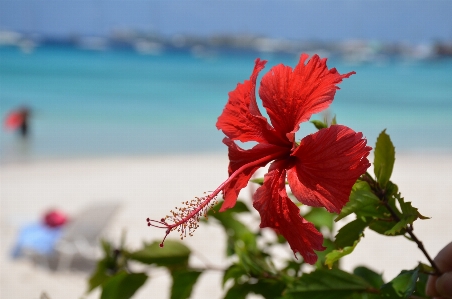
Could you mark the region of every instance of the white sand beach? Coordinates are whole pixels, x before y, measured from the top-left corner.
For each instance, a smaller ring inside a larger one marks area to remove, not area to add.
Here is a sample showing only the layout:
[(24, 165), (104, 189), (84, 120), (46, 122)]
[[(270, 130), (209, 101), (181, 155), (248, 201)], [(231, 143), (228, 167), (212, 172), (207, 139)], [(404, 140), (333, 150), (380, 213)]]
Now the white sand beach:
[[(146, 227), (146, 217), (158, 219), (165, 215), (183, 200), (189, 200), (215, 188), (227, 178), (227, 155), (206, 155), (54, 160), (5, 164), (0, 166), (1, 230), (0, 256), (1, 260), (0, 276), (0, 298), (39, 298), (44, 291), (51, 299), (99, 298), (98, 291), (85, 296), (87, 273), (74, 271), (52, 272), (25, 259), (13, 260), (10, 253), (20, 227), (32, 221), (37, 221), (46, 210), (53, 207), (61, 209), (72, 216), (95, 201), (121, 201), (121, 208), (106, 232), (107, 238), (118, 241), (123, 230), (127, 231), (127, 247), (138, 248), (143, 241), (160, 240), (164, 234), (162, 230)], [(398, 154), (392, 178), (406, 200), (411, 202), (424, 215), (432, 219), (415, 222), (415, 233), (423, 242), (429, 253), (433, 256), (445, 245), (452, 240), (450, 217), (452, 213), (452, 155), (442, 154)], [(427, 262), (415, 244), (401, 237), (383, 237), (366, 230), (365, 236), (352, 255), (344, 259), (344, 266), (348, 271), (358, 265), (366, 265), (381, 273), (388, 279), (398, 274), (401, 269), (413, 268), (419, 261)], [(225, 259), (223, 255), (224, 240), (221, 229), (212, 225), (202, 224), (193, 237), (185, 239), (185, 243), (204, 258), (193, 257), (193, 265), (203, 265), (203, 258), (216, 266), (225, 266)], [(168, 298), (169, 280), (164, 271), (156, 271), (134, 298)], [(203, 274), (195, 288), (193, 298), (221, 298), (221, 274), (213, 271)], [(249, 202), (249, 193), (246, 189), (241, 197)], [(179, 238), (175, 233), (171, 238)]]

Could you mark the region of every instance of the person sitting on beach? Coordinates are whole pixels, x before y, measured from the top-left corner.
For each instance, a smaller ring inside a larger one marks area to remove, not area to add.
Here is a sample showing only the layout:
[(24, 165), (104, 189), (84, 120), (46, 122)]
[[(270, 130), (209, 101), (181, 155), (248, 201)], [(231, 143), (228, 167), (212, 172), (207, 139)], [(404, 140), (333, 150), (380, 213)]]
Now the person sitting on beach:
[(14, 246), (11, 253), (13, 258), (18, 258), (24, 255), (26, 250), (38, 253), (42, 255), (51, 255), (54, 251), (55, 245), (61, 237), (63, 232), (63, 228), (70, 220), (67, 214), (58, 209), (48, 209), (42, 216), (39, 222), (32, 222), (27, 224), (20, 229)]
[(47, 226), (51, 228), (54, 228), (62, 226), (68, 221), (68, 218), (66, 214), (59, 210), (54, 209), (50, 209), (52, 210), (47, 211), (44, 216), (43, 219), (43, 223)]

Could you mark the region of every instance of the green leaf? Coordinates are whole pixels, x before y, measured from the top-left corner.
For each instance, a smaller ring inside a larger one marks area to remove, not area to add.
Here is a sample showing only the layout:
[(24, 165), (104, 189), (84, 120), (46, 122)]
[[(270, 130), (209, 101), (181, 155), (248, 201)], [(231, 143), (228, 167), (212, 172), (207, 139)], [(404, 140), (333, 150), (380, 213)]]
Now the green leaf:
[(377, 289), (381, 288), (384, 283), (384, 281), (381, 274), (379, 274), (363, 266), (358, 266), (360, 267), (355, 268), (353, 272), (356, 275), (361, 277), (365, 280), (371, 285), (375, 288)]
[(145, 273), (133, 273), (129, 274), (124, 271), (121, 271), (104, 283), (102, 289), (101, 299), (127, 299), (132, 297), (135, 293), (146, 281), (148, 277)]
[(419, 272), (422, 273), (434, 273), (435, 271), (435, 269), (431, 266), (423, 263), (419, 263), (418, 268), (419, 268)]
[(286, 286), (283, 282), (272, 279), (259, 278), (256, 283), (249, 283), (235, 284), (229, 288), (224, 298), (227, 299), (245, 299), (248, 294), (252, 293), (261, 295), (267, 299), (274, 299), (281, 298), (282, 293)]
[(105, 256), (109, 256), (111, 255), (113, 250), (112, 245), (113, 244), (111, 244), (107, 241), (102, 239), (101, 242), (101, 246), (103, 251), (105, 255)]
[(351, 299), (356, 293), (355, 291), (345, 290), (335, 290), (333, 291), (314, 291), (292, 292), (286, 292), (283, 297), (285, 299), (302, 299), (306, 298), (313, 299)]
[(191, 252), (189, 248), (180, 242), (172, 240), (165, 240), (164, 247), (160, 247), (160, 243), (156, 241), (150, 244), (146, 244), (141, 250), (134, 252), (128, 254), (129, 258), (140, 262), (146, 264), (155, 264), (159, 266), (186, 266), (188, 263), (188, 259)]
[(385, 188), (387, 183), (388, 183), (392, 173), (395, 160), (395, 149), (390, 139), (390, 137), (386, 133), (384, 129), (380, 134), (377, 140), (374, 153), (374, 171), (377, 181), (382, 188)]
[(236, 253), (235, 250), (235, 244), (240, 241), (240, 242), (244, 243), (249, 250), (256, 250), (257, 246), (256, 235), (245, 225), (234, 217), (236, 213), (242, 211), (249, 211), (245, 204), (237, 202), (234, 207), (223, 212), (218, 212), (220, 208), (220, 204), (216, 205), (213, 210), (209, 211), (209, 216), (217, 220), (225, 230), (227, 237), (227, 244), (226, 253), (228, 257)]
[(406, 231), (405, 229), (400, 229), (402, 230), (396, 232), (393, 234), (387, 234), (387, 232), (392, 230), (396, 222), (392, 221), (380, 220), (373, 220), (369, 225), (369, 229), (370, 229), (380, 234), (388, 236), (396, 236), (403, 235), (407, 232)]
[(380, 204), (378, 197), (372, 192), (369, 186), (365, 181), (359, 181), (355, 183), (352, 189), (349, 202), (344, 206), (339, 215), (335, 220), (336, 221), (340, 220), (354, 212), (358, 217), (380, 217), (381, 213), (376, 209)]
[(256, 183), (260, 185), (263, 185), (264, 179), (265, 178), (258, 178), (254, 179), (251, 179), (250, 182)]
[(242, 267), (236, 264), (233, 264), (225, 271), (223, 277), (222, 286), (224, 287), (227, 281), (231, 279), (232, 279), (237, 283), (238, 281), (242, 276), (247, 274)]
[(311, 208), (311, 210), (302, 217), (306, 219), (306, 220), (314, 224), (317, 228), (326, 227), (331, 231), (333, 230), (333, 225), (334, 221), (333, 220), (335, 216), (333, 213), (330, 213), (323, 208)]
[(378, 293), (355, 293), (350, 297), (346, 298), (349, 299), (381, 299), (381, 296), (378, 291)]
[(429, 276), (429, 275), (425, 273), (419, 272), (419, 277), (417, 282), (416, 283), (416, 288), (413, 294), (414, 295), (418, 297), (427, 298), (429, 298), (425, 292), (427, 283)]
[(250, 211), (247, 205), (242, 201), (238, 200), (234, 206), (235, 207), (233, 207), (222, 212), (219, 212), (223, 203), (221, 202), (216, 204), (213, 208), (208, 211), (208, 215), (209, 217), (213, 217), (219, 220), (222, 220), (238, 213), (243, 213), (250, 212)]
[(331, 252), (326, 255), (326, 257), (325, 264), (329, 267), (327, 268), (332, 269), (335, 262), (339, 260), (343, 257), (351, 253), (352, 253), (356, 246), (359, 242), (359, 240), (356, 240), (353, 244), (352, 246), (347, 246), (343, 248), (331, 251)]
[(364, 235), (363, 233), (364, 229), (368, 226), (368, 221), (363, 221), (362, 219), (358, 218), (342, 227), (338, 232), (335, 238), (334, 242), (337, 248), (326, 255), (325, 264), (331, 269), (334, 263), (339, 260), (343, 257), (351, 253), (355, 248), (359, 242), (360, 238)]
[(323, 129), (328, 127), (328, 126), (326, 122), (323, 122), (319, 120), (312, 120), (310, 121), (318, 130)]
[(418, 279), (419, 275), (419, 270), (417, 267), (416, 269), (408, 271), (403, 270), (399, 275), (392, 280), (386, 284), (382, 286), (381, 290), (385, 298), (408, 298), (412, 295), (416, 288), (416, 283)]
[(229, 256), (236, 254), (240, 246), (237, 247), (238, 244), (243, 244), (243, 247), (247, 248), (247, 251), (257, 251), (257, 244), (256, 235), (248, 229), (248, 227), (241, 222), (232, 217), (228, 219), (224, 218), (220, 218), (220, 222), (223, 226), (226, 232), (227, 238), (227, 250), (226, 254)]
[(274, 299), (279, 298), (281, 297), (283, 292), (286, 287), (286, 283), (274, 279), (270, 279), (260, 278), (257, 282), (257, 283), (252, 285), (252, 289), (253, 293), (261, 295), (266, 299)]
[[(405, 234), (406, 230), (403, 228), (397, 231), (394, 231), (393, 234), (388, 234), (387, 232), (393, 229), (397, 222), (396, 218), (392, 216), (392, 215), (384, 204), (376, 209), (381, 212), (381, 216), (373, 219), (371, 223), (369, 224), (369, 228), (380, 234), (388, 236), (392, 236), (403, 235)], [(400, 220), (403, 216), (396, 205), (395, 197), (391, 196), (386, 203), (391, 209)]]
[(257, 248), (257, 234), (249, 230), (248, 226), (245, 225), (235, 218), (235, 207), (226, 211), (220, 213), (215, 211), (219, 210), (219, 205), (216, 205), (208, 215), (220, 222), (226, 233), (227, 239), (227, 245), (226, 252), (227, 256), (237, 255), (240, 264), (246, 273), (251, 273), (254, 275), (259, 275), (260, 273), (272, 271), (269, 266), (265, 258), (266, 254)]
[(336, 236), (334, 241), (338, 248), (343, 248), (349, 246), (351, 246), (363, 236), (364, 229), (368, 226), (368, 222), (361, 219), (356, 219), (350, 222), (341, 228), (338, 232)]
[(229, 288), (225, 295), (224, 299), (246, 299), (247, 295), (252, 292), (252, 288), (249, 284), (245, 283), (246, 284), (235, 284)]
[(235, 213), (239, 213), (250, 212), (250, 211), (247, 205), (243, 202), (238, 200), (233, 208), (229, 209), (230, 212)]
[(354, 293), (358, 292), (375, 291), (369, 283), (359, 276), (337, 269), (328, 270), (324, 269), (318, 269), (318, 270), (302, 276), (286, 289), (284, 298), (299, 298), (322, 299), (350, 298)]
[(248, 275), (257, 276), (263, 276), (274, 273), (274, 269), (268, 264), (266, 258), (268, 255), (261, 251), (257, 249), (251, 249), (246, 246), (247, 243), (239, 241), (235, 242), (234, 251), (238, 257), (240, 266), (244, 269)]
[(428, 274), (423, 272), (425, 271), (429, 272), (433, 271), (433, 267), (420, 263), (415, 269), (408, 271), (404, 270), (396, 277), (390, 282), (382, 286), (381, 290), (382, 290), (384, 298), (430, 298), (425, 293), (426, 286), (428, 279)]
[(97, 264), (96, 269), (92, 275), (90, 277), (88, 281), (88, 293), (92, 291), (94, 289), (101, 285), (109, 279), (110, 277), (107, 273), (108, 268), (105, 262), (105, 260), (100, 260)]
[[(333, 261), (331, 264), (326, 264), (328, 254), (332, 252), (335, 248), (335, 245), (333, 241), (329, 239), (325, 238), (324, 239), (323, 246), (327, 248), (326, 249), (322, 251), (317, 251), (316, 253), (318, 257), (317, 262), (316, 260), (315, 266), (318, 270), (318, 268), (323, 268), (327, 265), (329, 269), (340, 266), (337, 263), (335, 266)], [(298, 269), (300, 267), (300, 263), (295, 263), (298, 265)]]
[(218, 218), (219, 216), (217, 215), (223, 215), (225, 214), (229, 216), (229, 215), (233, 215), (233, 214), (250, 212), (249, 208), (248, 207), (243, 201), (237, 200), (235, 206), (223, 212), (219, 212), (220, 209), (223, 203), (221, 202), (216, 204), (213, 208), (208, 211), (208, 216)]
[(419, 213), (417, 208), (414, 208), (411, 204), (411, 202), (404, 202), (404, 200), (399, 193), (396, 197), (399, 203), (400, 208), (401, 210), (400, 221), (396, 223), (393, 227), (385, 232), (386, 235), (394, 235), (399, 232), (403, 229), (407, 227), (407, 225), (412, 224), (415, 220), (419, 218), (424, 219), (430, 219), (427, 217), (423, 216)]
[(112, 245), (108, 242), (104, 240), (101, 240), (101, 246), (104, 253), (104, 257), (100, 260), (98, 262), (95, 270), (90, 277), (88, 281), (88, 288), (87, 293), (91, 292), (94, 289), (101, 285), (110, 278), (113, 273), (117, 271), (119, 267), (117, 258), (114, 255), (114, 251)]
[(177, 270), (171, 272), (172, 277), (173, 279), (173, 283), (171, 289), (171, 299), (184, 299), (189, 298), (192, 292), (194, 284), (196, 283), (199, 277), (202, 272), (198, 271), (190, 270)]
[(386, 184), (385, 191), (386, 198), (390, 198), (390, 197), (394, 196), (399, 193), (398, 190), (398, 186), (392, 182), (390, 181)]

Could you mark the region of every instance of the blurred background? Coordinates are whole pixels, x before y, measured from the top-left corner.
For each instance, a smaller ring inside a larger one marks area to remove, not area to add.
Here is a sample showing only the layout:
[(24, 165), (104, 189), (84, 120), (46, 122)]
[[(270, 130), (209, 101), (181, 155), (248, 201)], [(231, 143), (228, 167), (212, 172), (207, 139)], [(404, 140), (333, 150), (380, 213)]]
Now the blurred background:
[[(1, 298), (35, 298), (44, 290), (52, 298), (80, 298), (86, 287), (87, 273), (41, 271), (28, 263), (21, 263), (11, 258), (11, 249), (21, 241), (22, 232), (31, 223), (42, 223), (43, 216), (52, 208), (60, 209), (70, 223), (98, 202), (120, 203), (121, 208), (109, 226), (114, 240), (118, 240), (122, 230), (127, 230), (129, 246), (139, 246), (142, 241), (160, 239), (164, 232), (146, 228), (145, 217), (159, 218), (176, 204), (217, 186), (226, 178), (227, 150), (222, 142), (223, 134), (216, 129), (215, 123), (236, 84), (249, 78), (257, 57), (268, 60), (266, 70), (280, 62), (295, 67), (302, 52), (328, 58), (328, 66), (337, 68), (340, 73), (357, 72), (342, 82), (327, 115), (365, 135), (372, 147), (383, 128), (392, 137), (398, 157), (394, 172), (401, 191), (426, 215), (434, 219), (417, 228), (421, 238), (434, 255), (452, 236), (447, 223), (451, 189), (452, 117), (452, 1), (432, 0), (320, 0), (314, 1), (240, 0), (193, 1), (99, 0), (0, 0), (0, 116), (3, 122), (0, 132), (1, 260)], [(412, 246), (405, 250), (402, 244), (389, 242), (366, 233), (367, 241), (348, 264), (349, 269), (358, 262), (364, 261), (388, 279), (424, 257)], [(222, 233), (206, 225), (201, 227), (194, 237), (186, 240), (188, 245), (202, 247), (203, 254), (215, 264), (224, 262)], [(215, 274), (205, 278), (196, 292), (196, 298), (219, 298), (221, 277)], [(157, 298), (165, 298), (171, 281), (154, 274), (151, 284), (136, 298), (149, 298), (149, 291)], [(301, 124), (299, 138), (316, 131), (312, 123)], [(323, 119), (324, 115), (316, 115), (312, 119)], [(388, 252), (384, 246), (397, 249)], [(436, 238), (441, 233), (447, 238)]]
[[(256, 57), (269, 60), (267, 67), (280, 63), (295, 65), (301, 52), (316, 53), (329, 59), (328, 65), (344, 73), (354, 70), (358, 73), (343, 83), (329, 112), (341, 123), (363, 132), (372, 143), (384, 127), (394, 139), (398, 148), (407, 151), (452, 151), (451, 122), (449, 115), (452, 110), (452, 3), (448, 1), (253, 1), (54, 1), (1, 0), (0, 8), (0, 115), (5, 118), (11, 110), (24, 107), (31, 109), (28, 143), (18, 142), (15, 135), (2, 129), (0, 147), (1, 161), (6, 162), (24, 158), (113, 155), (141, 155), (172, 152), (176, 153), (226, 151), (221, 142), (222, 134), (215, 129), (216, 119), (237, 83), (249, 78)], [(307, 123), (302, 128), (300, 137), (313, 130)]]

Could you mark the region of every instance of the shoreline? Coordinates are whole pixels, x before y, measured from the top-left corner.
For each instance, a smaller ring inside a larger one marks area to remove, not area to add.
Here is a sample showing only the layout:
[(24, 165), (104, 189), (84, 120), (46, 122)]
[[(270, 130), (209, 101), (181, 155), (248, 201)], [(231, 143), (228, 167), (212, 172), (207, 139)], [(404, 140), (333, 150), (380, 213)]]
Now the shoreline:
[[(60, 163), (80, 161), (94, 161), (92, 162), (107, 160), (134, 160), (139, 159), (143, 160), (156, 159), (170, 159), (173, 157), (190, 157), (201, 158), (205, 156), (215, 156), (219, 157), (223, 156), (227, 158), (227, 148), (225, 145), (223, 149), (216, 150), (177, 152), (171, 152), (165, 153), (161, 152), (151, 153), (143, 153), (129, 154), (125, 153), (99, 154), (58, 155), (24, 155), (19, 157), (7, 158), (0, 156), (0, 166), (12, 166), (24, 164), (49, 163)], [(399, 156), (408, 157), (432, 156), (445, 157), (452, 157), (452, 148), (444, 148), (442, 147), (436, 148), (398, 149), (396, 146), (396, 160)], [(373, 160), (373, 149), (369, 156)], [(368, 144), (373, 148), (375, 144)]]
[[(51, 299), (60, 298), (80, 298), (85, 291), (87, 273), (77, 272), (51, 272), (33, 265), (29, 260), (12, 260), (9, 254), (20, 227), (28, 222), (38, 220), (44, 211), (51, 207), (59, 208), (74, 217), (94, 201), (121, 201), (121, 208), (106, 230), (107, 238), (117, 242), (123, 230), (127, 231), (126, 245), (132, 249), (140, 246), (143, 241), (161, 240), (165, 234), (161, 230), (148, 228), (145, 221), (146, 217), (159, 218), (183, 200), (188, 200), (215, 188), (227, 178), (228, 157), (224, 153), (197, 153), (196, 154), (135, 156), (81, 157), (33, 161), (1, 165), (0, 178), (1, 183), (0, 194), (1, 254), (0, 287), (3, 297), (38, 298), (41, 292), (45, 291)], [(433, 258), (452, 238), (452, 232), (448, 229), (452, 206), (448, 203), (452, 189), (452, 154), (422, 154), (397, 152), (392, 180), (398, 185), (403, 197), (431, 219), (415, 221), (415, 232)], [(363, 264), (384, 275), (385, 280), (392, 279), (400, 270), (414, 268), (418, 261), (427, 262), (415, 244), (402, 237), (384, 238), (366, 229), (365, 235), (353, 253), (343, 259), (343, 268), (349, 270)], [(187, 246), (200, 253), (214, 265), (225, 266), (226, 260), (223, 253), (225, 242), (221, 228), (208, 224), (200, 227), (193, 236), (183, 241)], [(194, 298), (221, 298), (221, 276), (214, 272), (208, 272), (201, 277), (194, 290)], [(164, 271), (151, 278), (134, 298), (148, 298), (150, 293), (155, 294), (155, 298), (167, 298), (170, 282)], [(250, 205), (249, 190), (245, 189), (240, 197)], [(204, 265), (195, 257), (191, 262), (195, 265)], [(83, 298), (99, 298), (97, 292)], [(171, 234), (171, 238), (178, 239), (178, 234)]]

